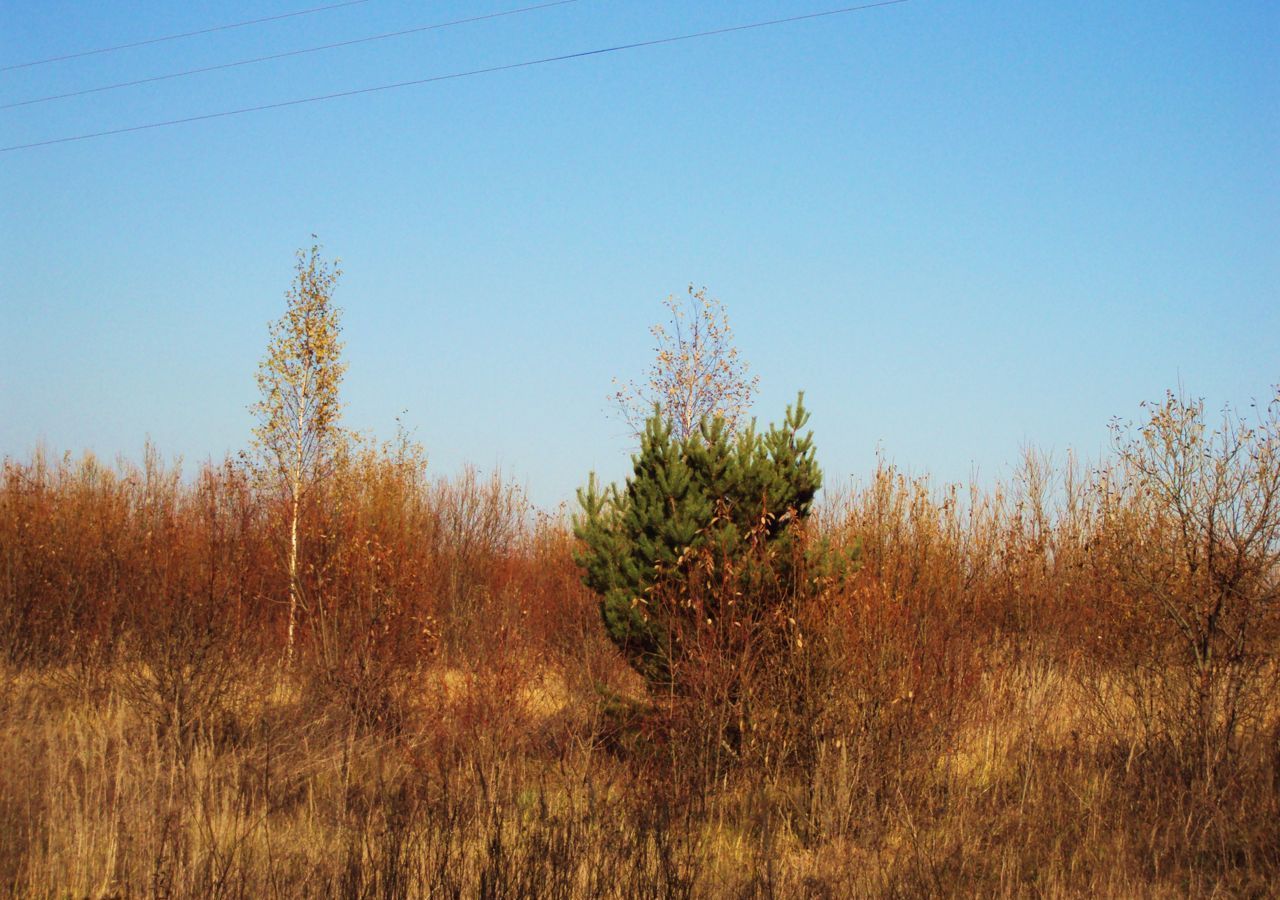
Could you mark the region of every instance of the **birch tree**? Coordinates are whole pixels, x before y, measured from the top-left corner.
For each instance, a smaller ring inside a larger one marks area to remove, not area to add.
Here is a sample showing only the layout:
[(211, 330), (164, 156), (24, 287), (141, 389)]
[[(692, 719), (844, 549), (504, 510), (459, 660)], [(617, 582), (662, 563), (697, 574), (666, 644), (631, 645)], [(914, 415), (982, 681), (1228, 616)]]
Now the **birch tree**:
[(307, 491), (331, 471), (334, 455), (344, 437), (338, 424), (341, 413), (339, 387), (347, 365), (341, 360), (340, 311), (331, 300), (341, 273), (336, 261), (331, 265), (322, 259), (318, 244), (308, 251), (298, 250), (293, 283), (286, 295), (286, 312), (269, 326), (268, 350), (260, 363), (256, 378), (262, 398), (251, 408), (257, 420), (253, 440), (266, 476), (280, 489), (287, 504), (288, 528), (288, 571), (289, 585), (286, 660), (292, 659), (301, 593), (298, 567), (300, 514)]
[(670, 295), (663, 303), (669, 314), (668, 320), (649, 329), (656, 341), (656, 356), (644, 385), (631, 381), (620, 385), (610, 399), (635, 435), (641, 435), (656, 403), (660, 406), (677, 442), (685, 440), (698, 428), (704, 417), (723, 419), (731, 431), (736, 431), (758, 388), (758, 378), (749, 374), (750, 365), (740, 357), (723, 303), (690, 285), (686, 300)]
[(1163, 705), (1160, 731), (1181, 738), (1181, 750), (1194, 750), (1193, 761), (1203, 775), (1212, 779), (1241, 747), (1241, 734), (1264, 725), (1266, 704), (1277, 687), (1276, 636), (1280, 631), (1280, 388), (1274, 400), (1246, 417), (1228, 408), (1216, 428), (1206, 417), (1204, 403), (1170, 391), (1162, 403), (1148, 406), (1150, 419), (1136, 433), (1115, 425), (1123, 493), (1105, 510), (1109, 519), (1125, 524), (1117, 542), (1125, 614), (1137, 622), (1147, 647), (1163, 665), (1149, 661), (1143, 671), (1164, 674), (1157, 691)]

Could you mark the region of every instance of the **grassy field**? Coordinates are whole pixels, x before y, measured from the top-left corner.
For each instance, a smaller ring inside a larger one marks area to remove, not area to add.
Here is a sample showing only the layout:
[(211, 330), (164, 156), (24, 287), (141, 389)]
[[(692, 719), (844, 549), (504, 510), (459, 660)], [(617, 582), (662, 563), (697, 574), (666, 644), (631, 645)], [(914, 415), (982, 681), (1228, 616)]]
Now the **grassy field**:
[[(708, 658), (682, 692), (650, 693), (605, 636), (594, 599), (580, 584), (568, 521), (530, 511), (520, 491), (493, 476), (429, 480), (421, 456), (404, 444), (352, 450), (305, 510), (299, 648), (285, 664), (285, 613), (280, 504), (236, 463), (208, 467), (184, 480), (150, 451), (139, 465), (104, 466), (90, 458), (6, 460), (0, 490), (0, 883), (8, 894), (37, 897), (560, 897), (1275, 896), (1280, 889), (1280, 700), (1276, 692), (1276, 534), (1243, 546), (1226, 530), (1197, 532), (1116, 466), (1083, 470), (1029, 455), (1014, 481), (985, 491), (910, 479), (886, 464), (862, 485), (828, 496), (810, 524), (814, 535), (861, 554), (858, 569), (797, 599), (770, 654)], [(1262, 492), (1227, 497), (1248, 522), (1274, 515)], [(1215, 562), (1235, 547), (1233, 582)], [(717, 691), (730, 670), (745, 688)], [(1245, 471), (1263, 489), (1273, 471)]]

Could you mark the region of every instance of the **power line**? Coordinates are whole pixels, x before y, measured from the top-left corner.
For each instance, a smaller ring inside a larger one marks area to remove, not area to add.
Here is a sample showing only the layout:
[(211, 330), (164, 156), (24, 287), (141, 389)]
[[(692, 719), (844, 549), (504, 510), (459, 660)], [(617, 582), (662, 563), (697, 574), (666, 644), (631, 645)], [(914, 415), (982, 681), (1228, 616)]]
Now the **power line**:
[(82, 51), (15, 64), (0, 66), (0, 72), (9, 71), (89, 56), (107, 53), (222, 31), (245, 27), (369, 2), (369, 0), (345, 0), (341, 2), (266, 17), (209, 27), (192, 31), (147, 39), (111, 46)]
[(0, 152), (28, 149), (227, 117), (397, 89), (590, 57), (611, 53), (668, 44), (827, 17), (904, 3), (909, 0), (882, 0), (875, 2), (770, 20), (630, 43), (411, 80), (217, 112), (3, 147)]
[(248, 59), (207, 66), (43, 97), (1, 104), (0, 110), (36, 104), (134, 86), (297, 56), (327, 50), (345, 47), (434, 30), (529, 12), (577, 2), (579, 0), (553, 0), (540, 4), (504, 11), (441, 22), (388, 33), (353, 39)]

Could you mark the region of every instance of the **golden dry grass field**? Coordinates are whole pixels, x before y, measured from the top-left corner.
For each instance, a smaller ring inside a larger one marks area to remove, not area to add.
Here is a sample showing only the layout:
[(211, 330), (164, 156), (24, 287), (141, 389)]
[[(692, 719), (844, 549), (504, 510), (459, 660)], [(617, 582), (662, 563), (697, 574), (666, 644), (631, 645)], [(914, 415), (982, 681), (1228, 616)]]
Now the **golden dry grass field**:
[[(858, 553), (858, 567), (796, 599), (765, 666), (750, 655), (703, 657), (681, 691), (650, 691), (606, 637), (594, 597), (581, 585), (568, 521), (531, 512), (520, 491), (494, 476), (431, 480), (414, 454), (384, 446), (350, 453), (304, 511), (297, 654), (283, 655), (287, 610), (278, 507), (238, 465), (209, 466), (186, 482), (150, 454), (141, 465), (106, 467), (90, 459), (5, 461), (0, 499), (0, 889), (19, 897), (1098, 897), (1274, 897), (1280, 889), (1280, 701), (1276, 692), (1275, 536), (1232, 560), (1239, 576), (1227, 589), (1205, 576), (1205, 554), (1231, 551), (1228, 532), (1187, 535), (1175, 513), (1110, 467), (1086, 472), (1030, 455), (1013, 482), (987, 490), (929, 485), (883, 465), (866, 484), (826, 498), (810, 522), (811, 536)], [(1251, 494), (1232, 508), (1245, 517), (1275, 515)], [(716, 690), (731, 670), (740, 689)]]

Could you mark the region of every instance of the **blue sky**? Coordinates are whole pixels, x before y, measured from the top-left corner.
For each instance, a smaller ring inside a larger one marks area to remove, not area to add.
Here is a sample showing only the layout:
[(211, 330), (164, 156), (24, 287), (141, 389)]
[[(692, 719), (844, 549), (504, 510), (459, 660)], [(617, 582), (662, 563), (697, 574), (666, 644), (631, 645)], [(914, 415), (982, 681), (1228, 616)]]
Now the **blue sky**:
[[(768, 422), (803, 388), (829, 484), (868, 474), (878, 446), (901, 465), (945, 479), (1000, 476), (1025, 445), (1095, 456), (1107, 446), (1107, 423), (1179, 382), (1214, 405), (1268, 396), (1280, 373), (1280, 10), (1273, 3), (908, 3), (771, 28), (102, 139), (0, 154), (0, 453), (23, 458), (36, 446), (137, 456), (148, 434), (163, 452), (196, 461), (245, 446), (267, 322), (281, 313), (295, 251), (315, 233), (347, 271), (336, 298), (345, 311), (347, 424), (389, 436), (400, 414), (443, 475), (466, 463), (505, 469), (546, 506), (568, 498), (592, 468), (611, 479), (625, 474), (629, 436), (605, 411), (612, 378), (643, 375), (662, 298), (695, 282), (723, 300), (762, 388), (756, 413)], [(0, 110), (0, 146), (407, 80), (831, 8), (820, 1), (692, 3), (580, 0), (559, 7), (285, 60), (68, 100)], [(340, 9), (110, 54), (0, 72), (1, 103), (520, 7), (528, 3), (371, 0)], [(0, 0), (0, 65), (302, 9), (320, 0), (102, 4)]]

